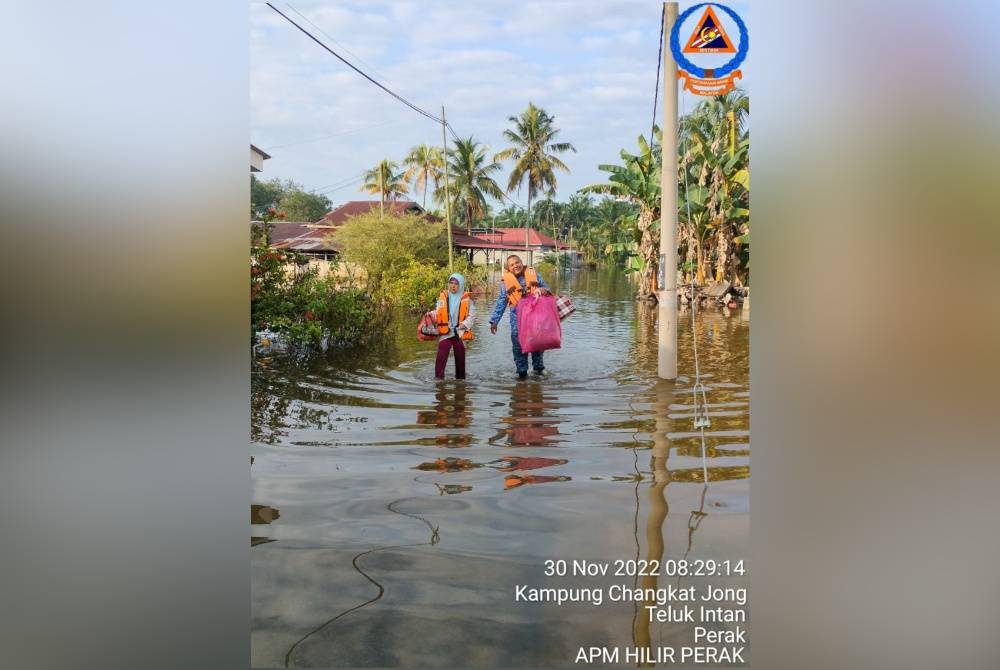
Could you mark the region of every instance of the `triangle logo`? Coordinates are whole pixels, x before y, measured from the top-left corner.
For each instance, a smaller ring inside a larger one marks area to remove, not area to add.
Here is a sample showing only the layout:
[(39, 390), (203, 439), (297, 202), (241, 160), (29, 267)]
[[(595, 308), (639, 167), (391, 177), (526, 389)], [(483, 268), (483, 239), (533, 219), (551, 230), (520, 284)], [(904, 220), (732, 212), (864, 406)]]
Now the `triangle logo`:
[(684, 48), (682, 53), (735, 53), (736, 49), (711, 6), (708, 6)]

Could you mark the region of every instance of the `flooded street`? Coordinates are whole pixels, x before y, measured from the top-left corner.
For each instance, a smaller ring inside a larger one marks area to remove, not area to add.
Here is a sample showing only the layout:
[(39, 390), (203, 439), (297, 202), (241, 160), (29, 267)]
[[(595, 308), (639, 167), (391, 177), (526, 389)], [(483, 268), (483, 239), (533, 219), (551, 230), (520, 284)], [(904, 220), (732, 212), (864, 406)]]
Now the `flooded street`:
[[(746, 559), (749, 525), (749, 320), (714, 308), (698, 313), (696, 338), (712, 424), (706, 431), (709, 483), (703, 483), (700, 433), (693, 426), (692, 391), (694, 368), (690, 312), (680, 312), (678, 381), (657, 380), (655, 314), (636, 305), (628, 279), (612, 272), (577, 270), (546, 278), (557, 292), (570, 295), (578, 310), (563, 323), (563, 348), (544, 354), (548, 377), (516, 379), (506, 313), (495, 336), (488, 329), (493, 294), (477, 301), (476, 339), (468, 346), (467, 380), (455, 381), (452, 358), (445, 382), (433, 379), (435, 344), (416, 341), (414, 317), (401, 322), (382, 351), (324, 358), (305, 365), (254, 361), (252, 372), (251, 478), (252, 665), (417, 667), (572, 666), (579, 647), (691, 644), (692, 624), (648, 621), (641, 602), (514, 602), (517, 585), (574, 589), (621, 584), (631, 587), (746, 586), (747, 577), (722, 576), (706, 581), (682, 576), (614, 575), (615, 562), (642, 559)], [(608, 576), (545, 576), (546, 559), (610, 564)]]

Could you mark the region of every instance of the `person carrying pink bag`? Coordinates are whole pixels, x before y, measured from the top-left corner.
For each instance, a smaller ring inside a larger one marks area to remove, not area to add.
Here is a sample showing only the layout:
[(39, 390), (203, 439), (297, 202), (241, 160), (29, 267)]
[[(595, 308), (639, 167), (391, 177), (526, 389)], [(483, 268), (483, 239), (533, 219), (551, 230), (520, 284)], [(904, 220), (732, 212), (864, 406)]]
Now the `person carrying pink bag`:
[[(496, 334), (498, 324), (505, 310), (510, 306), (510, 319), (512, 350), (518, 377), (523, 380), (527, 375), (529, 354), (523, 351), (520, 344), (518, 332), (518, 304), (525, 296), (533, 294), (551, 295), (549, 287), (533, 268), (525, 267), (520, 257), (512, 254), (507, 260), (494, 309), (489, 320), (491, 333)], [(532, 367), (537, 375), (545, 375), (545, 369), (542, 351), (535, 351), (530, 353)]]
[(527, 353), (540, 352), (561, 347), (561, 337), (560, 310), (556, 303), (556, 298), (550, 294), (528, 296), (520, 302), (518, 310), (518, 332), (519, 342), (522, 352)]

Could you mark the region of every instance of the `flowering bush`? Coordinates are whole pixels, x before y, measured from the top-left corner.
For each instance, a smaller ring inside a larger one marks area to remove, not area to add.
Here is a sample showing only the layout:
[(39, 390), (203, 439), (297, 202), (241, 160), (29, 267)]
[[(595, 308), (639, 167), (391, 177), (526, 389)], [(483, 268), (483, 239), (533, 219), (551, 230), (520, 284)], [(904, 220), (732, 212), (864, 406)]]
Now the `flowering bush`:
[(368, 298), (362, 289), (341, 289), (332, 277), (320, 280), (317, 269), (308, 269), (298, 272), (286, 272), (286, 264), (299, 262), (298, 255), (263, 247), (255, 247), (251, 259), (251, 331), (266, 329), (286, 333), (293, 341), (318, 345), (327, 333), (334, 347), (347, 347), (365, 343), (385, 326), (386, 310)]

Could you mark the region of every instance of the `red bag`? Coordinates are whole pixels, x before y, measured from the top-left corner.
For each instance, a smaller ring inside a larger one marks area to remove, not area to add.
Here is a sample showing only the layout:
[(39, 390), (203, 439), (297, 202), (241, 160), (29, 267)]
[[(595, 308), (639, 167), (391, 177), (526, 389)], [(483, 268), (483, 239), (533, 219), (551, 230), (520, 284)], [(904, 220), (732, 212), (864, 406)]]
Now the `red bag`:
[(556, 299), (551, 295), (536, 295), (523, 297), (517, 307), (517, 321), (519, 342), (522, 352), (527, 353), (561, 348), (561, 327), (558, 308), (556, 304)]
[(424, 314), (418, 323), (416, 331), (418, 339), (424, 341), (429, 341), (438, 339), (440, 333), (435, 322), (435, 311), (431, 311)]

